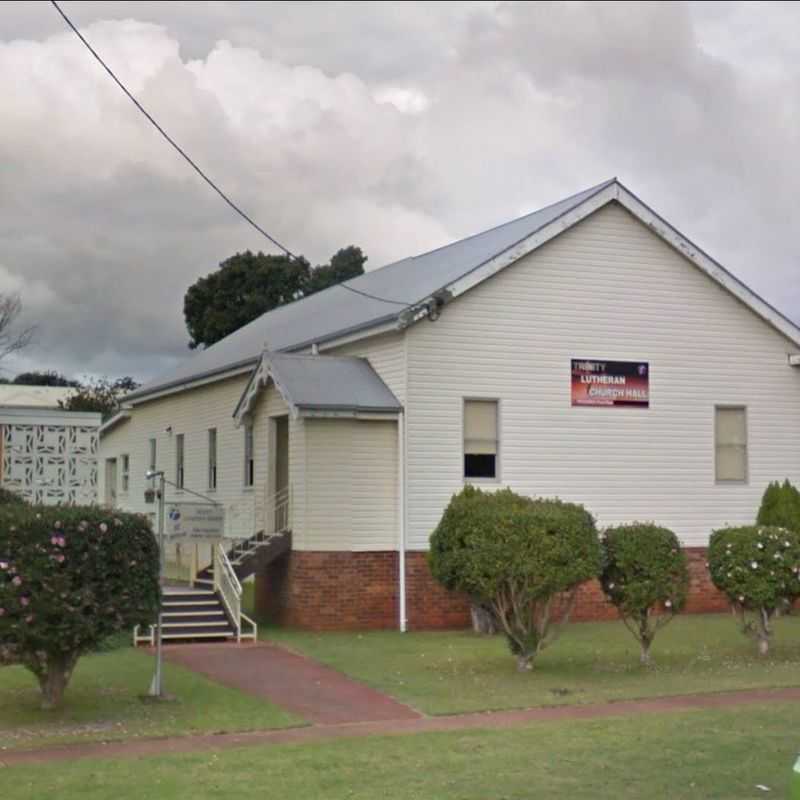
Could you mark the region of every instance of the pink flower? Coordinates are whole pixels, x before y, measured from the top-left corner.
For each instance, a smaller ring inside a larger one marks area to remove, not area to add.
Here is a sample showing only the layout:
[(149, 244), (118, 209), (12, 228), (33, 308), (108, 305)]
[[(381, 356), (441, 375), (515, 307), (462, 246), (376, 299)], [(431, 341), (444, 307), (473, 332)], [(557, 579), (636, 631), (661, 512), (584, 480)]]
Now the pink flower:
[(16, 586), (18, 586), (22, 584), (22, 578), (18, 575), (12, 579), (12, 583)]
[(5, 570), (8, 568), (8, 562), (2, 561), (0, 561), (0, 569)]
[(52, 545), (57, 546), (59, 543), (59, 537), (55, 536), (52, 536), (50, 541)]
[(58, 554), (55, 558), (58, 563), (63, 563), (66, 557), (62, 554)]
[(30, 599), (27, 597), (20, 597), (20, 602), (23, 607), (27, 607), (30, 603)]

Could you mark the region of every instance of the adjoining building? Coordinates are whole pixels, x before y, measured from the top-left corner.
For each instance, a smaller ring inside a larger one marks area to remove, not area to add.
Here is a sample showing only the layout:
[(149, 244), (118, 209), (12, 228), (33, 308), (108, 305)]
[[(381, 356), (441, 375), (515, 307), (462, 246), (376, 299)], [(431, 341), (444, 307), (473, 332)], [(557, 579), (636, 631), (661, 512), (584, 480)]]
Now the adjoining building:
[[(268, 313), (128, 396), (128, 409), (104, 427), (101, 439), (101, 497), (130, 510), (147, 511), (145, 470), (157, 466), (176, 486), (168, 497), (177, 501), (191, 490), (214, 498), (227, 509), (227, 537), (283, 534), (286, 544), (253, 564), (259, 609), (278, 621), (311, 628), (439, 627), (466, 623), (467, 602), (442, 590), (429, 575), (426, 558), (429, 538), (451, 496), (467, 483), (584, 503), (602, 525), (652, 519), (675, 530), (692, 557), (691, 609), (722, 608), (705, 574), (704, 555), (710, 532), (721, 525), (752, 523), (764, 488), (771, 479), (800, 479), (800, 330), (614, 179), (499, 227), (383, 268)], [(585, 618), (608, 613), (596, 586), (584, 591), (577, 612)]]
[(66, 411), (59, 406), (74, 390), (70, 388), (30, 386), (7, 384), (0, 386), (0, 485), (19, 494), (30, 502), (45, 504), (91, 504), (97, 501), (97, 450), (101, 415), (96, 413)]

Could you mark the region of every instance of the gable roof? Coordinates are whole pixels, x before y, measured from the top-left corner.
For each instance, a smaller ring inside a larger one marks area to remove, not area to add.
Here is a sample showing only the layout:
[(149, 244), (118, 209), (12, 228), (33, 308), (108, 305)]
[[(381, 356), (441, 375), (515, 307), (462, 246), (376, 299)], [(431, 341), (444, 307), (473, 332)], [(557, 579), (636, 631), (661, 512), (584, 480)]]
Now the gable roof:
[(295, 355), (264, 352), (258, 367), (254, 371), (233, 414), (238, 424), (251, 412), (258, 393), (271, 379), (294, 415), (305, 412), (396, 413), (401, 410), (401, 404), (365, 358), (355, 357), (340, 357), (324, 355)]
[(126, 398), (135, 402), (160, 393), (179, 390), (193, 383), (253, 367), (266, 346), (272, 351), (292, 351), (360, 332), (367, 332), (384, 325), (401, 328), (429, 314), (438, 305), (443, 305), (542, 245), (608, 203), (617, 202), (800, 348), (800, 329), (680, 233), (614, 178), (518, 219), (420, 255), (404, 259), (266, 313), (214, 345), (187, 358), (176, 369), (149, 382)]

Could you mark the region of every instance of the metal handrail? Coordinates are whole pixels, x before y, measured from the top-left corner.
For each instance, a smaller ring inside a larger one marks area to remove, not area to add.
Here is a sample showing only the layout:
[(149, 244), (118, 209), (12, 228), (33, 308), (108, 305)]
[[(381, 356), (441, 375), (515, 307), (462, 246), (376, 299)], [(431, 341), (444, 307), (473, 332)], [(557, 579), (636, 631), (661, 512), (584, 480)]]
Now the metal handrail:
[(242, 587), (232, 567), (222, 544), (218, 543), (214, 549), (214, 567), (213, 571), (214, 589), (219, 595), (231, 619), (236, 631), (237, 642), (241, 641), (241, 603)]

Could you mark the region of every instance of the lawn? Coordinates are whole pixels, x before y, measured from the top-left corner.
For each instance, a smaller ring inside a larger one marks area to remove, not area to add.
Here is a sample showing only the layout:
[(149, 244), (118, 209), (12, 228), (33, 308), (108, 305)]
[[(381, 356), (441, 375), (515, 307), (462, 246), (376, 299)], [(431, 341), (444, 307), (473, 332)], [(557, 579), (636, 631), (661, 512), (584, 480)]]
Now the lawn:
[(530, 673), (519, 674), (502, 637), (481, 637), (468, 632), (397, 633), (387, 632), (318, 634), (263, 627), (261, 636), (298, 650), (428, 713), (439, 714), (560, 704), (589, 703), (689, 693), (728, 691), (750, 688), (800, 686), (800, 617), (779, 619), (770, 657), (759, 660), (752, 642), (742, 635), (729, 615), (681, 616), (660, 632), (653, 649), (654, 666), (648, 669), (639, 666), (638, 645), (620, 622), (573, 624), (553, 646), (542, 653)]
[(95, 760), (9, 768), (3, 771), (3, 800), (53, 796), (63, 800), (103, 800), (117, 796), (130, 800), (191, 798), (195, 800), (232, 800), (246, 797), (317, 798), (324, 800), (487, 800), (567, 797), (571, 800), (638, 800), (644, 797), (660, 800), (743, 800), (760, 797), (785, 797), (797, 746), (797, 708), (767, 705), (759, 707), (541, 724), (505, 731), (471, 731), (242, 749), (135, 760)]
[(142, 702), (140, 695), (147, 692), (153, 670), (153, 656), (127, 646), (108, 652), (86, 656), (80, 660), (66, 693), (64, 708), (55, 712), (44, 712), (39, 709), (39, 693), (34, 677), (26, 670), (18, 666), (0, 668), (0, 748), (29, 747), (72, 741), (108, 740), (145, 736), (181, 735), (202, 732), (233, 731), (285, 727), (303, 723), (295, 717), (262, 700), (214, 683), (203, 677), (177, 666), (165, 663), (165, 689), (177, 698), (176, 702), (154, 704)]

